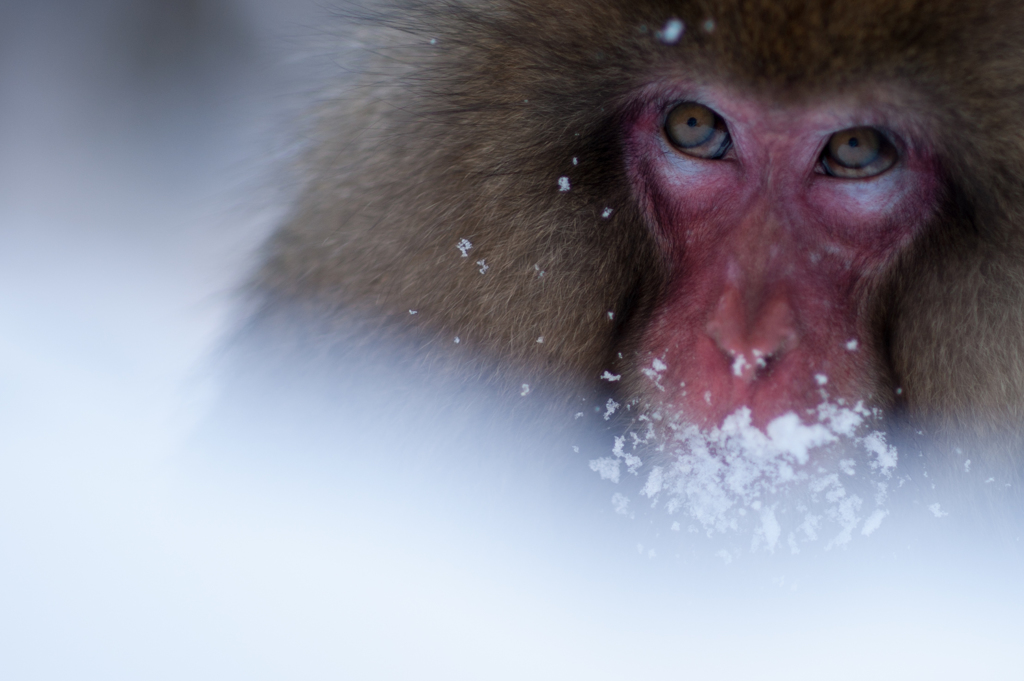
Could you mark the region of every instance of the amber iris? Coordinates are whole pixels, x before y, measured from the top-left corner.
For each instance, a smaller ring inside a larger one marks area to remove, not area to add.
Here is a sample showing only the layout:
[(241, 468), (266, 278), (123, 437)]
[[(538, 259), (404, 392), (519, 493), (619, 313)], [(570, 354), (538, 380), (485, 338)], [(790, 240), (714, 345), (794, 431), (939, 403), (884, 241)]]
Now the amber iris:
[(858, 127), (845, 130), (832, 134), (822, 154), (821, 162), (828, 174), (837, 177), (854, 179), (871, 177), (883, 173), (895, 164), (898, 156), (895, 148), (883, 134), (874, 128), (866, 127)]
[(721, 117), (708, 107), (695, 102), (683, 102), (671, 109), (666, 117), (665, 134), (672, 145), (687, 155), (708, 159), (721, 158), (729, 148), (730, 140), (727, 128)]

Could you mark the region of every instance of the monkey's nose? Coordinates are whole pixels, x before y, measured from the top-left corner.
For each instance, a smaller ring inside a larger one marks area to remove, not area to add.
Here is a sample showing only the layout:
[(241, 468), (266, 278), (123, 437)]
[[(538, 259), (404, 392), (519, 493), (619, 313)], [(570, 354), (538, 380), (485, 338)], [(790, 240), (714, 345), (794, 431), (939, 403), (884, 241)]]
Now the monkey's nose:
[(797, 344), (798, 336), (795, 325), (795, 314), (786, 296), (780, 293), (768, 299), (753, 316), (752, 322), (748, 324), (748, 317), (739, 288), (729, 285), (719, 300), (706, 328), (707, 332), (719, 348), (732, 360), (731, 371), (733, 375), (747, 382), (753, 381), (774, 361)]

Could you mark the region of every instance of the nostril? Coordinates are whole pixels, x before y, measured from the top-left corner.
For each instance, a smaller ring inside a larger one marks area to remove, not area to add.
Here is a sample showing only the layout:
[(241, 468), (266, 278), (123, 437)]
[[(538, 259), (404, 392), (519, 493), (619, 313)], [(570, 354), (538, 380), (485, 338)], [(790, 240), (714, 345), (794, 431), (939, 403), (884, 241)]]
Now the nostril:
[(750, 343), (752, 350), (766, 359), (771, 358), (777, 358), (792, 349), (798, 342), (798, 334), (796, 328), (794, 311), (785, 296), (777, 296), (767, 303), (750, 333)]
[(737, 288), (730, 286), (723, 293), (706, 327), (706, 331), (716, 345), (731, 361), (731, 373), (735, 376), (749, 382), (769, 371), (778, 360), (798, 343), (794, 312), (785, 294), (777, 294), (760, 307), (753, 324), (748, 325), (746, 312), (741, 295)]

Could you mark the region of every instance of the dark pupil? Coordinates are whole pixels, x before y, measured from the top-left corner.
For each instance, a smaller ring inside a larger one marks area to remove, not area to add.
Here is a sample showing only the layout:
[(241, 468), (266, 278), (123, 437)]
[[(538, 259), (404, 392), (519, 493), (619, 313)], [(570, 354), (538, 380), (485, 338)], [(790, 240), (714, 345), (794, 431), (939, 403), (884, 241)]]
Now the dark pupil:
[(698, 123), (696, 118), (694, 117), (690, 117), (687, 121), (687, 125), (690, 127), (696, 127)]
[(858, 147), (859, 143), (858, 139), (854, 137), (855, 138), (850, 138), (848, 142), (848, 145), (853, 148)]

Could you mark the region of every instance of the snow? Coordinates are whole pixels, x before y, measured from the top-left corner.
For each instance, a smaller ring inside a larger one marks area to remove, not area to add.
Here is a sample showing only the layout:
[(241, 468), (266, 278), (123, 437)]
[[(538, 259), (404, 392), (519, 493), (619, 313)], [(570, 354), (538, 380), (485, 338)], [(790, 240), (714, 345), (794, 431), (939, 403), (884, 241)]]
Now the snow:
[(657, 34), (659, 40), (666, 45), (673, 45), (678, 43), (684, 32), (685, 27), (683, 22), (677, 18), (673, 18), (668, 20)]
[(592, 471), (597, 472), (602, 479), (611, 481), (613, 483), (618, 483), (620, 479), (620, 462), (618, 458), (605, 457), (589, 461), (589, 466)]
[[(816, 420), (806, 424), (793, 411), (773, 419), (763, 431), (753, 426), (750, 409), (744, 407), (727, 417), (719, 428), (701, 429), (677, 417), (656, 425), (656, 419), (641, 416), (635, 429), (614, 441), (612, 456), (590, 462), (594, 471), (610, 470), (611, 463), (623, 461), (635, 476), (646, 470), (646, 477), (637, 495), (651, 500), (652, 507), (662, 507), (669, 515), (684, 514), (710, 534), (749, 533), (751, 550), (773, 552), (785, 535), (791, 552), (798, 553), (802, 544), (824, 540), (824, 550), (849, 545), (858, 526), (865, 537), (874, 533), (889, 512), (885, 506), (898, 455), (882, 433), (866, 427), (871, 413), (859, 404), (850, 409), (824, 401), (815, 412)], [(642, 459), (638, 454), (653, 447), (659, 452)], [(617, 465), (614, 482), (619, 482)], [(872, 503), (865, 503), (865, 493)]]
[(570, 191), (571, 187), (569, 177), (563, 176), (558, 179), (558, 184), (560, 192), (566, 192)]
[(736, 356), (732, 365), (731, 369), (734, 376), (738, 377), (742, 376), (746, 367), (751, 366), (747, 361), (745, 356), (741, 353), (736, 355)]
[(875, 532), (880, 527), (883, 520), (889, 513), (889, 511), (881, 509), (875, 509), (865, 520), (861, 532), (864, 536), (868, 536)]
[(456, 248), (461, 252), (462, 257), (468, 257), (468, 251), (472, 249), (474, 245), (467, 239), (463, 238), (456, 244)]

